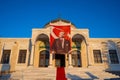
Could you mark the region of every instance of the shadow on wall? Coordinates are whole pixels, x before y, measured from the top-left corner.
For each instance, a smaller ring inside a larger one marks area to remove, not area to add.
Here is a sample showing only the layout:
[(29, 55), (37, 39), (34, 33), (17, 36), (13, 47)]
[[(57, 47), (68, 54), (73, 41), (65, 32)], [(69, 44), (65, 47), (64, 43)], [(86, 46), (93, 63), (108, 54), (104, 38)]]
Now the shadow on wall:
[(32, 45), (31, 38), (29, 41), (29, 51), (28, 62), (27, 66), (28, 64), (28, 66), (31, 65), (30, 62), (31, 55)]
[(0, 64), (0, 80), (9, 80), (11, 76), (10, 71), (9, 72), (10, 68), (10, 65), (8, 64)]

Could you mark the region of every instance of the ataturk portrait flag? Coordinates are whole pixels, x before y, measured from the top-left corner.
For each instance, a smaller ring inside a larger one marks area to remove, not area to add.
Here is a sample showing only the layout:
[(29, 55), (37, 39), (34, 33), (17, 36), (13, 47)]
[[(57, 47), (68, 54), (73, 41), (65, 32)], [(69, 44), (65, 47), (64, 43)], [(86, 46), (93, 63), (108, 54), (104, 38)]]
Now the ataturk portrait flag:
[(50, 51), (51, 53), (60, 54), (65, 54), (70, 52), (71, 48), (71, 42), (70, 44), (71, 40), (70, 36), (71, 30), (70, 29), (70, 25), (66, 26), (55, 26), (51, 25), (50, 28), (51, 28), (50, 31), (51, 29), (50, 36)]

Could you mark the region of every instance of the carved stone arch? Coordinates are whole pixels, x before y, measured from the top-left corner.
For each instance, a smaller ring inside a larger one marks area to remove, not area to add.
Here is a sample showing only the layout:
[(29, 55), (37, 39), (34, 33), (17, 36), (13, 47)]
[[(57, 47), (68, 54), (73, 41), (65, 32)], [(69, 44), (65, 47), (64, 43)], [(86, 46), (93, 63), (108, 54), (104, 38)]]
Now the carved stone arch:
[(83, 40), (86, 44), (88, 44), (88, 40), (87, 36), (82, 34), (77, 33), (73, 35), (72, 38), (72, 39), (75, 38), (79, 38)]
[(81, 44), (84, 43), (85, 43), (85, 46), (87, 44), (86, 40), (84, 36), (80, 34), (75, 34), (72, 38), (72, 44), (73, 42), (72, 47), (76, 46), (75, 47), (79, 50), (81, 49)]
[(42, 41), (46, 39), (47, 40), (49, 40), (49, 35), (44, 33), (42, 33), (35, 35), (35, 37), (30, 41), (32, 41), (32, 45), (36, 45), (35, 44), (38, 40), (42, 40)]
[(72, 49), (70, 53), (72, 54), (73, 51), (77, 51), (82, 52), (80, 50), (76, 49)]
[(43, 34), (40, 34), (37, 36), (35, 41), (42, 40), (40, 41), (48, 40), (49, 42), (49, 36), (47, 34), (41, 33)]
[(36, 38), (35, 43), (38, 41), (40, 41), (44, 43), (45, 47), (49, 47), (49, 39), (48, 35), (41, 33), (43, 34), (39, 34)]
[(107, 41), (108, 45), (108, 48), (111, 49), (115, 49), (116, 51), (116, 43), (114, 41), (110, 40)]

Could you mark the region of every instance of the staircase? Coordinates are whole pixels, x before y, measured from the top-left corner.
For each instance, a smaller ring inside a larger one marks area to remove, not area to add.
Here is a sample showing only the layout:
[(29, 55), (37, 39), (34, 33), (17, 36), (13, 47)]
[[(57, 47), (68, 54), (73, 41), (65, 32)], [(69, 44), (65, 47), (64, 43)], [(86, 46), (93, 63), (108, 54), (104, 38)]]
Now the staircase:
[[(65, 74), (67, 75), (65, 75), (67, 79), (68, 80), (110, 80), (108, 79), (115, 80), (120, 80), (120, 76), (115, 75), (108, 72), (105, 72), (103, 68), (101, 67), (95, 67), (91, 66), (93, 67), (83, 68), (64, 68), (65, 70)], [(56, 80), (57, 78), (56, 79), (57, 69), (55, 68), (35, 68), (31, 67), (30, 69), (29, 67), (26, 69), (21, 71), (17, 71), (11, 74), (5, 75), (0, 77), (0, 80), (10, 80), (8, 79), (13, 80)]]
[(22, 71), (18, 71), (12, 74), (11, 77), (13, 80), (56, 80), (56, 68), (29, 68), (27, 69)]

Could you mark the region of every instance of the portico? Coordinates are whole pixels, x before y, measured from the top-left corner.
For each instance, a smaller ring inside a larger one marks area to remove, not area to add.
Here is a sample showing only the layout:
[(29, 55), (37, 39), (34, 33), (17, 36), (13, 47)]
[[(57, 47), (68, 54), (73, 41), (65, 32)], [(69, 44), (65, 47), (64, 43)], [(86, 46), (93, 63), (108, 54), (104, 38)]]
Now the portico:
[[(87, 67), (88, 65), (88, 61), (89, 61), (87, 57), (88, 57), (88, 52), (87, 47), (88, 47), (87, 43), (88, 39), (88, 34), (84, 34), (89, 32), (88, 31), (87, 29), (83, 29), (78, 31), (79, 30), (75, 28), (75, 26), (68, 22), (66, 22), (59, 20), (61, 21), (51, 22), (50, 23), (46, 25), (45, 29), (33, 29), (32, 38), (32, 44), (35, 46), (31, 48), (34, 48), (32, 52), (33, 52), (31, 56), (31, 65), (32, 63), (34, 67), (57, 67), (61, 66), (66, 67)], [(54, 54), (50, 53), (50, 32), (47, 30), (50, 30), (50, 25), (71, 25), (71, 49), (70, 53), (67, 53), (62, 55), (58, 54)], [(81, 33), (78, 32), (81, 31)], [(82, 33), (83, 32), (85, 33)]]

